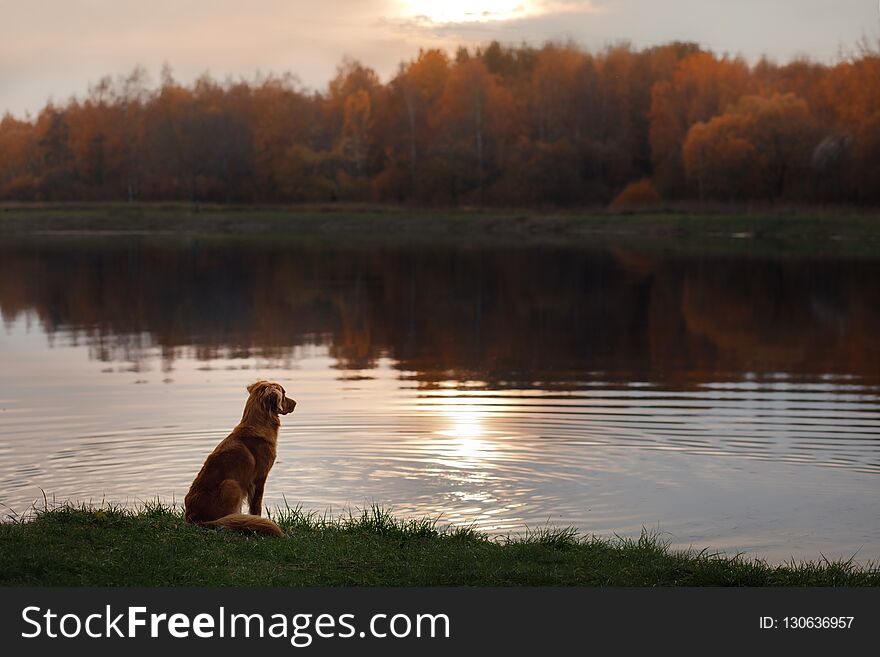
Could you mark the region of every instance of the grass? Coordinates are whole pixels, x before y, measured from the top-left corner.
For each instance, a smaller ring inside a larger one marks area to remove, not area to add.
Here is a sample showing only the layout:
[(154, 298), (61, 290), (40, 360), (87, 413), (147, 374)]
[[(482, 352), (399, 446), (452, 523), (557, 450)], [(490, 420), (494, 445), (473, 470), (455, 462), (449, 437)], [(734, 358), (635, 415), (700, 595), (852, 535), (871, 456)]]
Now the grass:
[(535, 530), (516, 538), (491, 539), (470, 527), (442, 528), (432, 519), (402, 520), (377, 507), (334, 519), (290, 507), (271, 514), (288, 535), (283, 539), (198, 528), (184, 522), (179, 510), (152, 502), (138, 509), (63, 505), (0, 525), (0, 585), (42, 586), (480, 586), (880, 586), (880, 571), (873, 565), (859, 566), (851, 561), (823, 561), (772, 565), (763, 561), (702, 551), (673, 551), (659, 535), (645, 532), (637, 539), (585, 537), (572, 528)]
[(356, 205), (246, 206), (200, 205), (173, 203), (52, 203), (44, 204), (0, 204), (0, 235), (71, 234), (107, 235), (138, 234), (175, 236), (198, 235), (270, 236), (274, 239), (367, 242), (443, 240), (462, 241), (576, 241), (600, 244), (626, 242), (649, 243), (663, 248), (667, 245), (723, 248), (729, 250), (773, 250), (784, 249), (880, 253), (880, 211), (842, 208), (804, 208), (724, 206), (702, 210), (684, 206), (647, 212), (612, 212), (600, 209), (560, 210), (479, 208), (449, 209)]

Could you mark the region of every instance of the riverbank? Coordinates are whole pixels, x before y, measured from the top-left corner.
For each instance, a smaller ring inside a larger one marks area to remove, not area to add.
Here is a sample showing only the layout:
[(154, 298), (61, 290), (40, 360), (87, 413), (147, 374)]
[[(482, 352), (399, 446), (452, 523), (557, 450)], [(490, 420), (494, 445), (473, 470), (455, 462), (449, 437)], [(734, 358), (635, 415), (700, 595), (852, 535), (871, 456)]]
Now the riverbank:
[(414, 209), (398, 206), (315, 205), (278, 207), (264, 206), (194, 206), (190, 204), (168, 204), (61, 203), (55, 204), (0, 204), (0, 234), (15, 235), (72, 234), (99, 235), (131, 234), (177, 236), (208, 235), (247, 236), (270, 235), (275, 239), (308, 239), (340, 241), (437, 240), (544, 242), (579, 241), (588, 243), (625, 242), (707, 246), (738, 250), (744, 249), (842, 250), (858, 252), (880, 252), (880, 212), (819, 209), (716, 209), (712, 211), (666, 210), (650, 212), (564, 211), (474, 209), (448, 210)]
[(700, 551), (680, 552), (671, 550), (659, 536), (644, 533), (638, 540), (585, 537), (570, 529), (542, 529), (518, 538), (494, 540), (469, 528), (442, 529), (432, 520), (400, 520), (377, 508), (341, 519), (327, 519), (292, 508), (272, 515), (288, 536), (280, 539), (237, 534), (224, 530), (208, 530), (185, 524), (179, 511), (153, 503), (135, 511), (106, 507), (98, 510), (65, 506), (35, 514), (31, 519), (0, 524), (0, 585), (53, 586), (661, 586), (880, 586), (880, 571), (872, 563), (862, 567), (846, 561), (772, 565), (759, 560)]

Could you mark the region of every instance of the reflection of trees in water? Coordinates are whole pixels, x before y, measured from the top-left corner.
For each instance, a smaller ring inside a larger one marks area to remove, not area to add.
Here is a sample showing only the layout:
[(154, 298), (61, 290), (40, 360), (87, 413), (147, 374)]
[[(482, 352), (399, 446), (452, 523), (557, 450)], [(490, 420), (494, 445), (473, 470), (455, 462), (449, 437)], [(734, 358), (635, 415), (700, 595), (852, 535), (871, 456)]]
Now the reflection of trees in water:
[(7, 322), (21, 313), (33, 313), (50, 336), (60, 334), (89, 345), (91, 358), (143, 367), (158, 353), (166, 370), (182, 355), (203, 360), (258, 357), (289, 362), (300, 345), (325, 345), (342, 369), (369, 369), (385, 355), (426, 382), (447, 379), (472, 379), (519, 385), (565, 383), (597, 371), (601, 377), (685, 384), (786, 371), (795, 375), (850, 374), (874, 377), (880, 369), (880, 307), (880, 263), (823, 259), (646, 255), (622, 250), (592, 251), (571, 247), (390, 247), (386, 248), (318, 247), (192, 240), (187, 244), (114, 242), (84, 243), (70, 241), (8, 243), (0, 251), (0, 307)]

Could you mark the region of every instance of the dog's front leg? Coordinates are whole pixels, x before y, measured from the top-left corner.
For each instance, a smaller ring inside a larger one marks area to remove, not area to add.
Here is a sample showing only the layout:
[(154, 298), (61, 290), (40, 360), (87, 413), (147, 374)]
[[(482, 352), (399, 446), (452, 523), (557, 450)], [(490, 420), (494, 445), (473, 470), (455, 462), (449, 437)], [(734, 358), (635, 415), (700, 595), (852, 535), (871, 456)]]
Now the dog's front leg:
[(266, 479), (265, 475), (264, 477), (255, 480), (252, 488), (249, 492), (249, 514), (260, 516), (262, 508), (262, 501)]

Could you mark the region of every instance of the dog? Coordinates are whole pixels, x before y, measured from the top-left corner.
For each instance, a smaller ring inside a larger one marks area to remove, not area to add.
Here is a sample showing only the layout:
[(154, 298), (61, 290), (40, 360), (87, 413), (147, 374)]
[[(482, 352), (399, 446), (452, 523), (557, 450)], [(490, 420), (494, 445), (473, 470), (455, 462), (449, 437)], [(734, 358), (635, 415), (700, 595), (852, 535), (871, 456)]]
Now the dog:
[[(185, 521), (204, 527), (225, 527), (237, 531), (251, 531), (266, 535), (283, 536), (283, 532), (271, 519), (261, 517), (262, 501), (266, 479), (276, 457), (276, 448), (280, 422), (279, 416), (291, 413), (297, 404), (294, 400), (287, 398), (285, 389), (278, 383), (261, 380), (247, 386), (248, 396), (241, 421), (225, 439), (221, 441), (207, 458), (185, 497)], [(245, 498), (249, 505), (249, 514), (240, 513)]]

